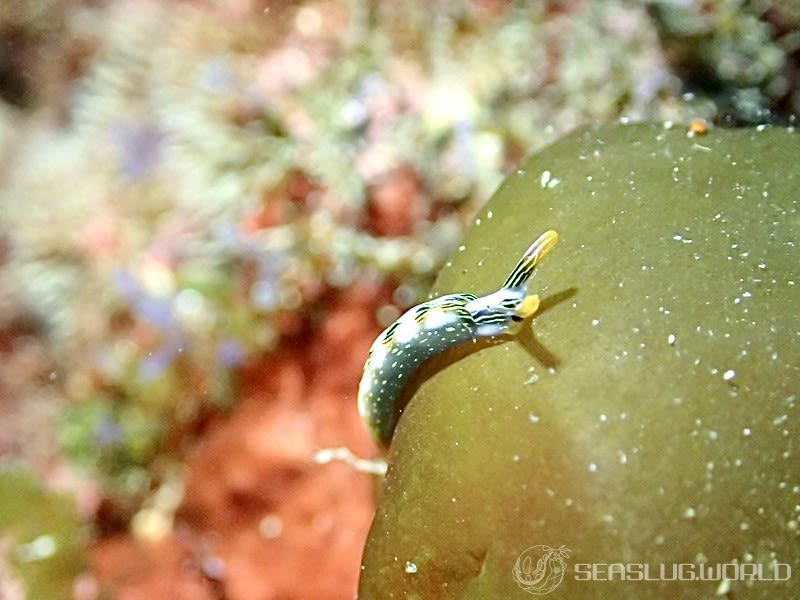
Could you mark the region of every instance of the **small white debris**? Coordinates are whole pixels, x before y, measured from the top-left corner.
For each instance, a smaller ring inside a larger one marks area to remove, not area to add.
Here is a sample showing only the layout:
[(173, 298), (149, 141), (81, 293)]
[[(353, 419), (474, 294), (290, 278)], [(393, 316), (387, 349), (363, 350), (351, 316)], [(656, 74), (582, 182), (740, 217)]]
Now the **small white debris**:
[(406, 573), (411, 574), (417, 573), (418, 568), (416, 564), (410, 561), (406, 561), (404, 569)]
[(734, 370), (732, 369), (727, 369), (723, 374), (723, 378), (726, 382), (730, 382), (735, 378), (736, 374)]
[(553, 177), (549, 169), (542, 172), (540, 179), (540, 184), (542, 188), (550, 189), (555, 187), (560, 184), (560, 179)]
[(773, 419), (772, 424), (775, 426), (779, 426), (786, 422), (788, 419), (788, 415), (784, 414), (780, 416)]
[(669, 334), (667, 338), (667, 341), (670, 346), (674, 346), (676, 342), (676, 336), (673, 334)]
[(261, 519), (258, 528), (260, 534), (267, 539), (277, 539), (282, 534), (283, 528), (283, 521), (278, 515), (270, 514)]
[(723, 578), (717, 588), (715, 594), (717, 596), (727, 596), (730, 591), (731, 585), (731, 580), (727, 578)]
[(538, 374), (534, 373), (530, 375), (530, 377), (523, 383), (531, 385), (537, 383), (540, 379)]
[(58, 548), (56, 541), (51, 535), (41, 535), (30, 542), (16, 547), (14, 552), (18, 561), (25, 563), (33, 562), (47, 559), (53, 556), (56, 552)]

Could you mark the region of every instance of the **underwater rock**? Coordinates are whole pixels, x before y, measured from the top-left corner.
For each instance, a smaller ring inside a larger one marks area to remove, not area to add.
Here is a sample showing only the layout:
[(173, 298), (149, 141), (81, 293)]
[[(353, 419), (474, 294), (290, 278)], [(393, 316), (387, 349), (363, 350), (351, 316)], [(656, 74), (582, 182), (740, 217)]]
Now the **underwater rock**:
[[(536, 155), (511, 174), (476, 219), (461, 248), (439, 276), (432, 295), (465, 291), (482, 294), (496, 289), (527, 245), (542, 231), (554, 227), (562, 241), (537, 270), (528, 289), (543, 299), (530, 332), (441, 365), (420, 385), (399, 422), (389, 455), (390, 468), (363, 559), (360, 598), (525, 598), (549, 584), (552, 598), (671, 597), (791, 598), (800, 574), (800, 463), (797, 446), (800, 381), (800, 252), (799, 227), (800, 135), (786, 129), (714, 130), (692, 137), (685, 128), (656, 125), (612, 125), (578, 131)], [(686, 563), (681, 576), (699, 578), (702, 566), (710, 580), (674, 581), (673, 568)]]

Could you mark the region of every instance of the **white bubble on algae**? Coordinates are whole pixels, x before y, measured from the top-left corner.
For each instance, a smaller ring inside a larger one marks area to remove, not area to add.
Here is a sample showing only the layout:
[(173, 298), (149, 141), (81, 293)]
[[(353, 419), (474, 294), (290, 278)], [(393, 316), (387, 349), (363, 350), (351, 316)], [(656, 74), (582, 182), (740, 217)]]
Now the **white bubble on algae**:
[(542, 172), (540, 179), (540, 184), (542, 188), (550, 189), (555, 187), (560, 184), (560, 179), (552, 177), (552, 173), (548, 170)]
[(416, 564), (410, 561), (406, 561), (404, 569), (406, 573), (411, 574), (417, 573), (418, 568)]

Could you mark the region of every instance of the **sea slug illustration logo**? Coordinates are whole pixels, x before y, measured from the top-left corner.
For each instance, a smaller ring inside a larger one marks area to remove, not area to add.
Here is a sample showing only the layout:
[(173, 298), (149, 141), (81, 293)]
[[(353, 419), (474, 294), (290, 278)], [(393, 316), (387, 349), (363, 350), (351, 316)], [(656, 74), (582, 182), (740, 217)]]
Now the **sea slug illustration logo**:
[(534, 595), (545, 595), (552, 591), (562, 582), (566, 568), (566, 561), (571, 551), (563, 545), (556, 549), (545, 545), (538, 545), (527, 548), (518, 558), (513, 569), (513, 576), (518, 585), (525, 591)]

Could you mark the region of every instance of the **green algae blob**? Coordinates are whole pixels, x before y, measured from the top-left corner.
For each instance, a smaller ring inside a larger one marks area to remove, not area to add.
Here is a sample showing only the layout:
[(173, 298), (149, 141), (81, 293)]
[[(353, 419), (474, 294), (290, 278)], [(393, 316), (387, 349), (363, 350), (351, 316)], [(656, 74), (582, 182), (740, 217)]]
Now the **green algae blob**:
[[(21, 580), (27, 599), (68, 600), (73, 599), (73, 581), (85, 568), (84, 553), (87, 537), (87, 533), (77, 514), (74, 499), (64, 494), (51, 493), (43, 489), (30, 473), (7, 464), (0, 464), (0, 563), (0, 573), (8, 568), (13, 576)], [(0, 599), (4, 599), (3, 592), (5, 587), (0, 584)], [(9, 598), (17, 597), (11, 592)]]
[[(791, 598), (800, 585), (800, 451), (798, 447), (800, 375), (800, 135), (781, 129), (720, 131), (689, 138), (685, 129), (637, 125), (600, 127), (576, 133), (531, 158), (508, 178), (477, 218), (460, 251), (442, 272), (432, 294), (466, 291), (481, 294), (496, 289), (527, 245), (546, 228), (558, 229), (562, 241), (537, 270), (529, 289), (543, 298), (530, 335), (476, 351), (433, 372), (413, 396), (396, 430), (383, 494), (364, 555), (360, 598), (530, 598), (511, 574), (519, 557), (533, 545), (568, 549), (562, 581), (547, 598), (673, 597)], [(685, 562), (684, 573), (699, 573), (699, 565), (754, 563), (763, 577), (784, 581), (736, 581), (735, 566), (708, 581), (635, 581), (637, 567), (609, 567), (613, 562), (649, 565), (650, 577), (672, 577), (673, 565)]]

